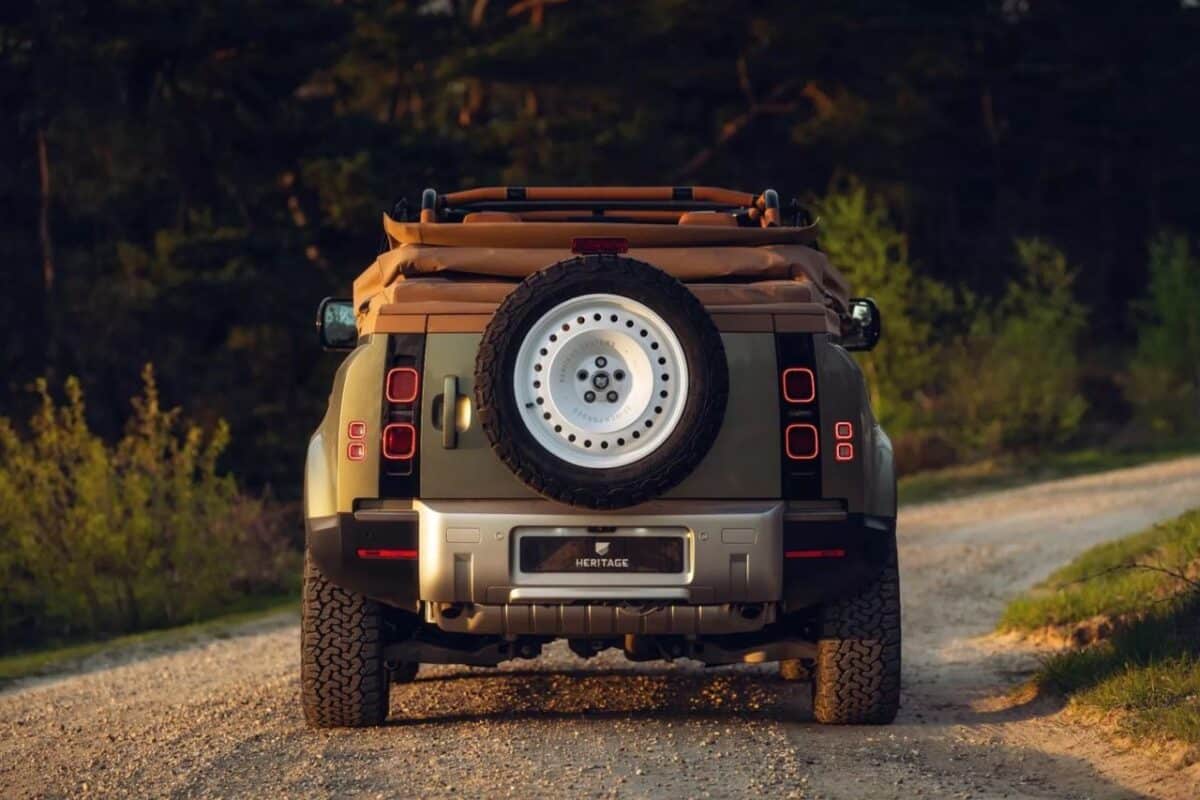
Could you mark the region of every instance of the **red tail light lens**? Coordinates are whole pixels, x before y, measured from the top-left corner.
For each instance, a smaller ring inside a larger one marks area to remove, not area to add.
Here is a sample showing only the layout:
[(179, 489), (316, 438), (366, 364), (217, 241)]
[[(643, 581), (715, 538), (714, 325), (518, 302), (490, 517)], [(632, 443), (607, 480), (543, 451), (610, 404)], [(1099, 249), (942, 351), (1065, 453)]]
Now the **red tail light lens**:
[(835, 460), (839, 462), (847, 462), (854, 460), (854, 445), (852, 441), (854, 434), (854, 429), (852, 421), (836, 421), (834, 427), (834, 436), (837, 441), (835, 447)]
[(845, 550), (841, 548), (834, 548), (832, 549), (817, 549), (795, 550), (785, 551), (785, 558), (790, 559), (838, 558), (845, 557)]
[(787, 456), (791, 459), (799, 461), (806, 460), (813, 460), (819, 456), (819, 435), (816, 426), (808, 423), (799, 423), (787, 426), (785, 433), (785, 447)]
[(391, 460), (411, 460), (416, 453), (417, 441), (415, 426), (410, 423), (394, 423), (386, 426), (383, 432), (383, 439), (382, 448), (384, 457)]
[(366, 446), (364, 442), (360, 441), (350, 441), (347, 447), (347, 459), (351, 461), (361, 461), (365, 460), (366, 454)]
[(790, 403), (809, 403), (815, 399), (815, 379), (813, 371), (806, 367), (792, 367), (784, 370), (782, 374), (782, 384), (784, 399)]
[(415, 401), (419, 392), (419, 374), (415, 368), (409, 367), (397, 367), (388, 372), (386, 384), (386, 396), (388, 401), (394, 403), (409, 403)]
[(375, 560), (416, 560), (418, 557), (418, 551), (414, 549), (363, 548), (357, 548), (357, 554), (360, 559)]

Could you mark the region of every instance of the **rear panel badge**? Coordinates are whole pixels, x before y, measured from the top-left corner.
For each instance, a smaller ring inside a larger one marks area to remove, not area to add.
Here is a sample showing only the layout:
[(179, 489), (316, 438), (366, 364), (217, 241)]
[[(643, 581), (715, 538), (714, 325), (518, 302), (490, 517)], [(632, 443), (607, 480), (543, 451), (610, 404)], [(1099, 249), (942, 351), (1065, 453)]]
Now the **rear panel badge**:
[(600, 539), (589, 536), (523, 536), (519, 546), (520, 568), (525, 573), (562, 573), (617, 572), (674, 574), (682, 572), (684, 565), (684, 539), (679, 536), (637, 536)]
[(576, 557), (575, 562), (575, 567), (582, 570), (595, 569), (630, 569), (630, 559), (626, 557), (610, 557), (611, 543), (606, 541), (596, 541), (594, 545), (595, 557)]

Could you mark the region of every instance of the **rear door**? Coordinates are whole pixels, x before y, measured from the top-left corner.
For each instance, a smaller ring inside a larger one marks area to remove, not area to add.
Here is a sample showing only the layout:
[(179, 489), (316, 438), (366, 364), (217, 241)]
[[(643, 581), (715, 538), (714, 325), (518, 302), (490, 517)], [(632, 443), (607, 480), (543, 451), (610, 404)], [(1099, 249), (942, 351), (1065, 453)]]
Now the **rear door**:
[[(517, 499), (538, 497), (495, 456), (474, 412), (474, 371), (480, 333), (436, 333), (427, 335), (424, 368), (421, 437), (421, 497), (428, 499)], [(724, 423), (710, 453), (699, 468), (663, 497), (710, 499), (762, 499), (780, 496), (780, 459), (777, 373), (774, 336), (770, 333), (726, 333), (721, 335), (726, 351), (730, 382), (730, 395)], [(444, 437), (443, 415), (448, 377), (453, 379), (456, 395), (454, 437)]]

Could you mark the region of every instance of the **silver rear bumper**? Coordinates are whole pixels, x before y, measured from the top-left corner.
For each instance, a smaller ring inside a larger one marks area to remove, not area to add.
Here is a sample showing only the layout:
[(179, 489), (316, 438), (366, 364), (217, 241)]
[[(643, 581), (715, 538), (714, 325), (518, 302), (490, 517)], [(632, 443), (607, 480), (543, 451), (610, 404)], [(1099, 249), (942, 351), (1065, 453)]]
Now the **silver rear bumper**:
[[(657, 501), (617, 512), (582, 511), (546, 501), (415, 501), (413, 507), (420, 517), (419, 552), (419, 585), (427, 620), (455, 632), (598, 636), (620, 634), (716, 634), (755, 630), (772, 621), (782, 590), (782, 539), (783, 501)], [(597, 537), (621, 536), (624, 529), (679, 530), (685, 541), (685, 569), (681, 574), (665, 575), (594, 573), (524, 574), (517, 563), (516, 541), (524, 532), (545, 533), (591, 526), (617, 530)]]

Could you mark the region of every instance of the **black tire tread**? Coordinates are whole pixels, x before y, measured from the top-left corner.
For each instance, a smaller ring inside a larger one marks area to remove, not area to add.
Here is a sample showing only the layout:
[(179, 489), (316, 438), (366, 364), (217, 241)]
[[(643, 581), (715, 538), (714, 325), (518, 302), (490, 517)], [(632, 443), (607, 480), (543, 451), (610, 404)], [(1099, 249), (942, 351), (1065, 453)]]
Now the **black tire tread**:
[(827, 724), (887, 724), (893, 721), (899, 709), (901, 666), (901, 626), (899, 576), (893, 536), (887, 562), (878, 578), (855, 596), (832, 603), (822, 609), (816, 661), (813, 672), (813, 711), (816, 721)]
[(363, 727), (381, 724), (386, 720), (389, 700), (389, 680), (382, 656), (383, 638), (382, 608), (377, 602), (333, 584), (317, 568), (306, 554), (304, 573), (301, 634), (301, 696), (305, 719), (313, 727)]
[[(728, 375), (723, 344), (715, 326), (701, 303), (680, 281), (653, 266), (629, 258), (592, 255), (562, 261), (527, 277), (505, 300), (483, 334), (476, 361), (476, 406), (482, 425), (496, 453), (518, 479), (543, 496), (573, 505), (602, 509), (624, 508), (658, 497), (682, 481), (703, 460), (719, 433), (728, 399)], [(519, 324), (513, 311), (535, 301), (538, 295), (550, 291), (568, 281), (580, 281), (591, 278), (631, 286), (648, 284), (652, 290), (668, 295), (690, 317), (706, 343), (701, 355), (707, 360), (712, 381), (701, 395), (701, 404), (695, 416), (697, 424), (669, 450), (668, 459), (635, 480), (612, 480), (590, 485), (564, 478), (561, 471), (541, 468), (517, 443), (509, 428), (520, 421), (508, 421), (497, 410), (507, 383), (502, 377), (490, 381), (488, 376), (503, 376), (500, 367), (507, 348), (514, 346), (514, 327)]]

